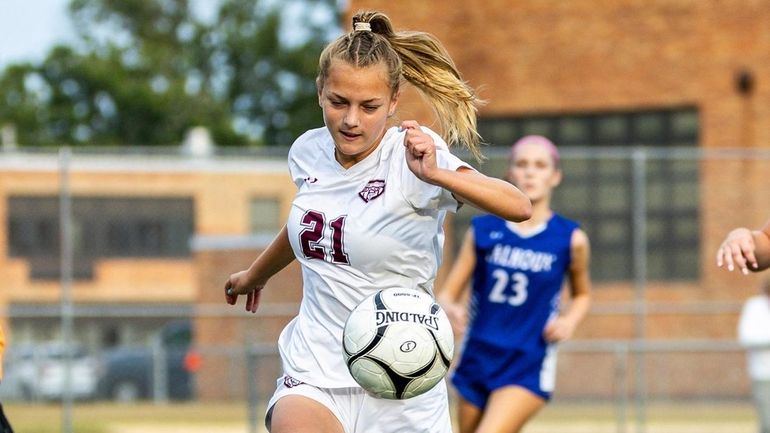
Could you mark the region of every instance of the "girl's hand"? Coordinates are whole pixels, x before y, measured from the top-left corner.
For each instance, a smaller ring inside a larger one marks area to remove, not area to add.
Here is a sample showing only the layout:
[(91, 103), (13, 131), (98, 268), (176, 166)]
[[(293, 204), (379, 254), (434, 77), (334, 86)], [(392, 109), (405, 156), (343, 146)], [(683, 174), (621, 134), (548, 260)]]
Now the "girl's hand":
[(406, 131), (404, 142), (407, 164), (411, 171), (421, 180), (428, 183), (432, 183), (430, 180), (437, 169), (436, 154), (436, 147), (432, 137), (422, 130), (418, 122), (411, 120), (402, 121), (400, 128)]
[(755, 255), (756, 247), (752, 231), (747, 228), (738, 228), (731, 231), (727, 236), (718, 249), (716, 259), (718, 268), (726, 264), (728, 271), (733, 271), (737, 266), (744, 275), (749, 275), (749, 270), (748, 265), (757, 270), (758, 266), (757, 260)]
[(255, 313), (259, 304), (261, 290), (264, 288), (264, 284), (260, 284), (250, 281), (248, 271), (244, 270), (230, 275), (224, 286), (225, 296), (226, 302), (231, 305), (235, 305), (239, 295), (247, 295), (245, 310)]
[(569, 320), (563, 317), (558, 317), (546, 324), (546, 326), (543, 332), (543, 336), (547, 342), (552, 343), (562, 342), (572, 337), (575, 330), (575, 325)]
[(464, 334), (467, 324), (467, 310), (464, 306), (457, 303), (441, 303), (442, 307), (447, 315), (451, 324), (453, 332), (456, 336)]

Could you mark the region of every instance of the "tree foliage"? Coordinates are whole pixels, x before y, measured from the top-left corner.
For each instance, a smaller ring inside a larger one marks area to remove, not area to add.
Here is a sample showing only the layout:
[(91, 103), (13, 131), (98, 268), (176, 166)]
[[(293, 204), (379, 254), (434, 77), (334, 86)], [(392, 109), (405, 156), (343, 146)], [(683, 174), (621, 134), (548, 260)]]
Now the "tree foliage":
[[(192, 0), (72, 0), (70, 4), (71, 17), (79, 34), (74, 46), (55, 46), (42, 62), (10, 65), (0, 76), (0, 124), (16, 125), (20, 143), (36, 145), (84, 144), (97, 145), (165, 145), (178, 143), (190, 127), (201, 125), (208, 127), (219, 145), (263, 144), (286, 145), (302, 131), (322, 124), (314, 85), (318, 56), (323, 46), (336, 31), (335, 0), (312, 1), (219, 0), (213, 21), (198, 17)], [(293, 28), (301, 30), (301, 37), (292, 39)], [(293, 17), (283, 8), (294, 7)], [(326, 21), (312, 18), (326, 15)]]

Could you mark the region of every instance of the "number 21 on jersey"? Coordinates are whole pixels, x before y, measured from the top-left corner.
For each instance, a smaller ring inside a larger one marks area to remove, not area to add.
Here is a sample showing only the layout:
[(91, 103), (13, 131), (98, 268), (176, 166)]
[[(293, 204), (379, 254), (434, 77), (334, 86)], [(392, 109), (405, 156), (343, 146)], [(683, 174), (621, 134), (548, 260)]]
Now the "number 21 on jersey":
[[(489, 297), (490, 302), (497, 303), (507, 303), (513, 306), (520, 306), (526, 301), (528, 294), (528, 279), (527, 275), (521, 272), (514, 272), (510, 274), (505, 269), (496, 269), (491, 273), (494, 280), (494, 284), (490, 292)], [(508, 287), (512, 288), (510, 292), (506, 290)]]
[(299, 234), (301, 248), (305, 257), (309, 259), (319, 259), (338, 264), (349, 264), (350, 262), (344, 247), (344, 239), (343, 232), (346, 216), (344, 215), (334, 218), (328, 222), (330, 228), (331, 240), (329, 252), (322, 244), (326, 230), (326, 217), (324, 213), (313, 210), (307, 210), (300, 220), (300, 223), (304, 228)]

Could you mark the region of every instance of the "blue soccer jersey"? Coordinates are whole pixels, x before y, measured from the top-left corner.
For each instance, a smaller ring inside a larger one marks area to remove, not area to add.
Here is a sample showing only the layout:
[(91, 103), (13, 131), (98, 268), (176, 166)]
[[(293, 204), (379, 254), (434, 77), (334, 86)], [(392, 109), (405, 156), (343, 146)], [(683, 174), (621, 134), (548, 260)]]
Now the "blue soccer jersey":
[(526, 235), (521, 235), (514, 231), (504, 219), (490, 215), (472, 218), (472, 227), (475, 240), (476, 261), (471, 302), (471, 322), (469, 338), (478, 339), (501, 347), (543, 351), (545, 344), (542, 334), (546, 321), (558, 312), (561, 288), (571, 260), (570, 249), (572, 233), (579, 225), (555, 213), (541, 229)]
[(542, 334), (547, 322), (558, 314), (561, 289), (571, 261), (570, 247), (572, 235), (578, 224), (555, 213), (539, 230), (523, 235), (517, 232), (512, 224), (498, 217), (489, 215), (473, 218), (471, 223), (475, 241), (476, 261), (470, 305), (470, 322), (465, 338), (461, 360), (453, 380), (465, 398), (481, 407), (485, 404), (488, 393), (499, 387), (507, 385), (520, 385), (547, 399), (553, 386), (553, 371), (553, 367), (555, 352), (550, 350)]

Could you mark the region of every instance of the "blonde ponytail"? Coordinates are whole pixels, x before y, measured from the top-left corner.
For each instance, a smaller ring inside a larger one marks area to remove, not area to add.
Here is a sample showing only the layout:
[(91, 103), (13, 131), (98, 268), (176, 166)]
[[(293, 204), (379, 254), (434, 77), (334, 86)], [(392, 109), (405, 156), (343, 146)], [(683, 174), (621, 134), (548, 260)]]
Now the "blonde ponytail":
[(477, 131), (477, 108), (481, 103), (474, 91), (462, 78), (453, 61), (439, 41), (430, 34), (422, 32), (398, 32), (390, 41), (403, 63), (402, 76), (422, 93), (434, 110), (448, 144), (462, 144), (480, 161), (481, 153), (479, 149), (481, 138)]
[[(385, 14), (375, 11), (363, 11), (353, 16), (353, 31), (337, 39), (324, 50), (319, 61), (319, 75), (316, 82), (321, 87), (326, 77), (332, 59), (339, 58), (357, 66), (370, 66), (381, 61), (386, 63), (390, 74), (389, 83), (392, 90), (397, 93), (402, 78), (416, 87), (425, 98), (436, 114), (445, 139), (449, 145), (461, 144), (466, 147), (477, 160), (481, 160), (480, 144), (481, 138), (477, 131), (477, 107), (482, 104), (471, 87), (464, 81), (449, 54), (440, 42), (428, 32), (394, 31), (390, 20)], [(368, 27), (358, 23), (369, 23)]]

